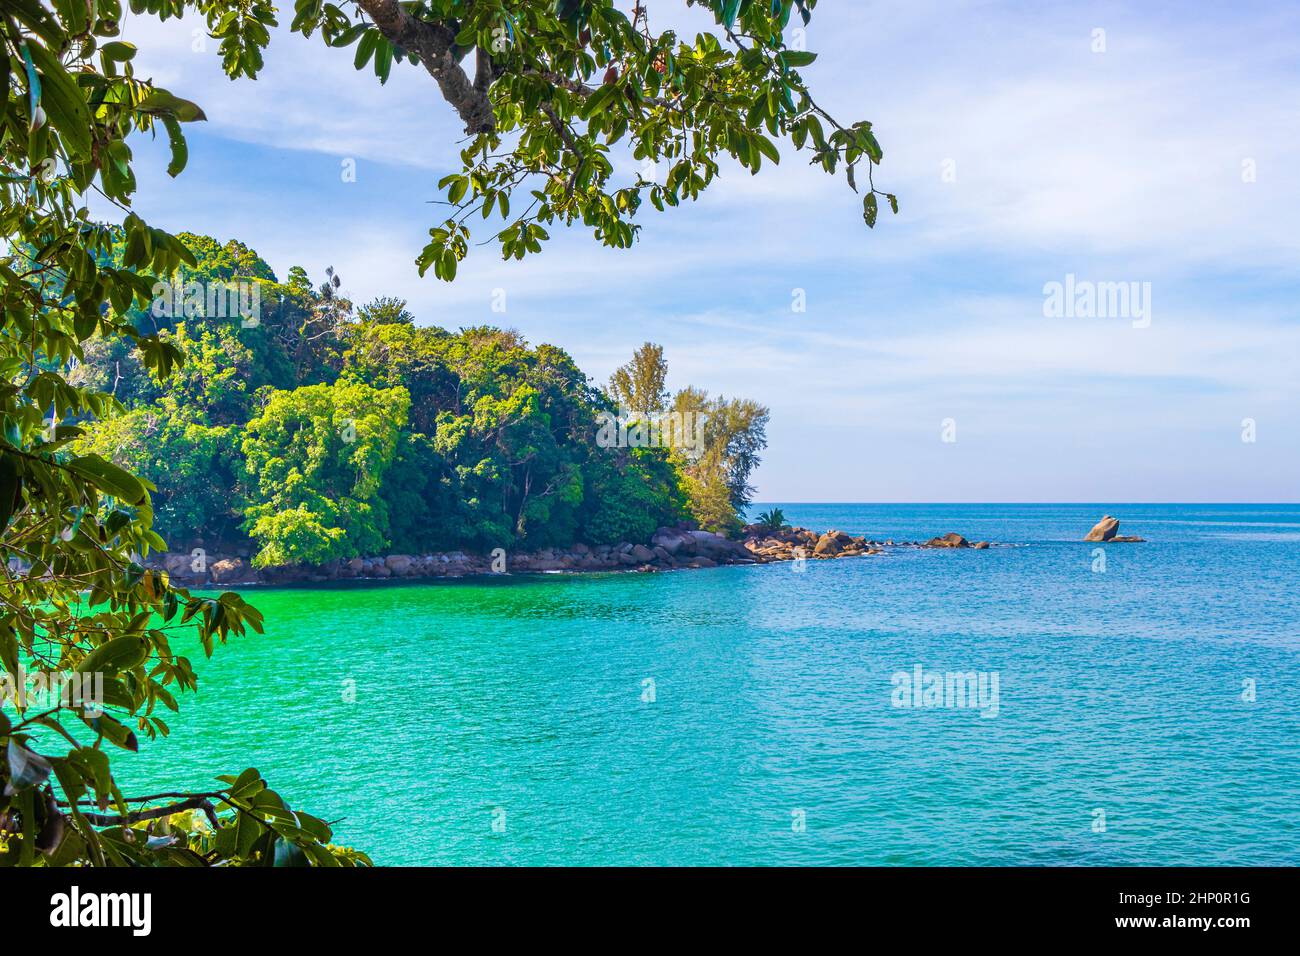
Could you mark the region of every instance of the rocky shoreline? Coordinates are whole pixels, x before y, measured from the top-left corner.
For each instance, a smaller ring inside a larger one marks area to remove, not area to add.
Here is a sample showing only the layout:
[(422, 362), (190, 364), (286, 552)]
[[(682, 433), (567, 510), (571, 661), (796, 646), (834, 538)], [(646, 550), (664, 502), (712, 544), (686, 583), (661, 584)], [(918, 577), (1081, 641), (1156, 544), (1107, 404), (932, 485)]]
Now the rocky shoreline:
[[(648, 542), (592, 546), (580, 543), (566, 549), (546, 548), (529, 552), (472, 554), (460, 550), (419, 555), (398, 554), (333, 561), (321, 566), (292, 565), (254, 568), (247, 554), (206, 553), (202, 548), (164, 554), (147, 563), (166, 572), (176, 584), (192, 587), (219, 585), (273, 585), (351, 580), (430, 579), (523, 573), (654, 572), (782, 562), (878, 556), (894, 550), (923, 548), (984, 550), (994, 546), (985, 540), (972, 543), (954, 531), (923, 541), (865, 538), (834, 529), (821, 533), (800, 527), (775, 528), (754, 524), (744, 527), (738, 539), (687, 527), (659, 528)], [(1082, 540), (1105, 543), (1142, 542), (1142, 538), (1118, 535), (1119, 520), (1106, 515)]]
[(168, 573), (173, 582), (183, 586), (317, 583), (345, 580), (429, 579), (517, 573), (651, 572), (808, 560), (823, 560), (880, 555), (891, 549), (918, 548), (989, 548), (989, 542), (970, 543), (954, 532), (925, 541), (876, 540), (832, 530), (819, 534), (807, 528), (771, 528), (749, 524), (738, 539), (689, 528), (659, 528), (648, 542), (592, 546), (579, 543), (565, 549), (547, 548), (529, 552), (472, 554), (460, 550), (420, 555), (395, 554), (335, 561), (317, 567), (295, 565), (254, 568), (246, 555), (208, 553), (201, 549), (163, 554), (147, 563)]

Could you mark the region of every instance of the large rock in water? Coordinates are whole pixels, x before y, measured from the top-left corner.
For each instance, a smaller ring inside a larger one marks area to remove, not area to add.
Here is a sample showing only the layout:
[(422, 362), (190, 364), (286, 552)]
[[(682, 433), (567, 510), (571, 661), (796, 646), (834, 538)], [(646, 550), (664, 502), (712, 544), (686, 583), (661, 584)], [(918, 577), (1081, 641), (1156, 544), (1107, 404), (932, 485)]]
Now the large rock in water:
[(840, 546), (838, 541), (833, 534), (827, 532), (819, 538), (814, 548), (814, 554), (821, 556), (833, 556), (840, 551)]
[(925, 544), (926, 547), (942, 548), (966, 548), (970, 546), (968, 541), (962, 535), (952, 532), (942, 536), (933, 538)]
[(251, 567), (241, 558), (228, 558), (219, 560), (210, 565), (211, 576), (214, 582), (219, 583), (243, 582), (252, 579)]
[(1102, 542), (1109, 541), (1117, 536), (1120, 522), (1116, 518), (1106, 515), (1095, 525), (1085, 537), (1084, 541), (1093, 542)]
[(845, 532), (832, 529), (819, 537), (814, 547), (814, 554), (821, 556), (834, 556), (854, 544), (853, 538)]

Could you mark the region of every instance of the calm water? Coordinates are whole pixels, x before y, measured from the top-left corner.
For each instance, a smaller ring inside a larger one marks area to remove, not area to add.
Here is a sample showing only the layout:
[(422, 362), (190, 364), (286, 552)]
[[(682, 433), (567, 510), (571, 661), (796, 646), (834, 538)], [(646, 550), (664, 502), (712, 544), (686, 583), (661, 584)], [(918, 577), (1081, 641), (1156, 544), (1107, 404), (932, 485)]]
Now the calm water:
[[(910, 540), (948, 531), (1021, 546), (978, 552), (919, 552), (810, 564), (802, 574), (785, 565), (645, 575), (561, 576), (252, 593), (267, 619), (267, 635), (236, 641), (199, 665), (202, 692), (186, 701), (168, 742), (145, 743), (126, 777), (132, 785), (207, 786), (210, 774), (256, 765), (292, 800), (337, 824), (338, 839), (366, 849), (382, 864), (1300, 864), (1300, 506), (937, 506), (785, 505), (793, 523)], [(891, 675), (919, 664), (928, 670), (997, 672), (1000, 704), (993, 719), (975, 709), (895, 708)], [(1093, 572), (1093, 546), (1077, 541), (1104, 511), (1150, 543), (1107, 546), (1105, 573)], [(1257, 700), (1242, 700), (1246, 679), (1255, 681)]]

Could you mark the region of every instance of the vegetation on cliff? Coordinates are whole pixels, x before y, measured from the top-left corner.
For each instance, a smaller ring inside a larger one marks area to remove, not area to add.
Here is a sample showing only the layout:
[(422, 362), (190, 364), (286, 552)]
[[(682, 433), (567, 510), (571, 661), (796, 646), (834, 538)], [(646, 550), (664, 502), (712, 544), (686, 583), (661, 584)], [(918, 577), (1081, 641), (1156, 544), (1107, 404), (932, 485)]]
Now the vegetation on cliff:
[[(183, 233), (178, 236), (197, 262), (174, 276), (180, 310), (151, 305), (127, 312), (131, 324), (176, 345), (182, 357), (175, 374), (161, 382), (129, 351), (92, 338), (77, 374), (122, 400), (126, 412), (94, 423), (74, 443), (79, 452), (101, 456), (151, 481), (156, 531), (174, 547), (229, 548), (249, 536), (259, 565), (312, 564), (381, 553), (537, 548), (647, 540), (656, 528), (690, 519), (710, 530), (734, 531), (753, 492), (748, 481), (765, 441), (766, 409), (751, 400), (714, 398), (696, 387), (668, 396), (663, 350), (647, 342), (613, 377), (608, 390), (596, 389), (563, 350), (549, 345), (531, 346), (514, 330), (475, 326), (455, 332), (417, 324), (403, 301), (384, 297), (355, 309), (333, 273), (316, 289), (296, 267), (282, 285), (269, 266), (243, 243)], [(257, 321), (216, 308), (202, 290), (234, 283), (258, 283)], [(636, 421), (655, 423), (674, 413), (692, 427), (687, 434), (635, 428)], [(622, 439), (601, 443), (602, 425), (615, 419)]]

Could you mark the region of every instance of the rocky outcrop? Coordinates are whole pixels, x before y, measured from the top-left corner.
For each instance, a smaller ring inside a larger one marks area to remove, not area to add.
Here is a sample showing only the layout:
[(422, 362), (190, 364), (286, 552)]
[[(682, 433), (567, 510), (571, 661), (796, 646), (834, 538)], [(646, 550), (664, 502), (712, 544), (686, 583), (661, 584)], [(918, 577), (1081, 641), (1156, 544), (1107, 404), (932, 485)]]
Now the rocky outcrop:
[(791, 528), (773, 529), (757, 525), (750, 525), (743, 529), (745, 548), (760, 561), (784, 561), (802, 558), (826, 559), (852, 557), (881, 553), (875, 542), (837, 530), (828, 531), (820, 535), (805, 528)]
[(1119, 528), (1119, 520), (1106, 514), (1088, 533), (1083, 540), (1089, 542), (1141, 543), (1144, 539), (1134, 536), (1122, 536), (1118, 534)]
[(1084, 540), (1091, 542), (1101, 542), (1108, 541), (1115, 537), (1118, 531), (1119, 525), (1119, 520), (1106, 514), (1085, 536)]
[[(934, 548), (966, 548), (970, 547), (970, 543), (962, 536), (954, 532), (950, 532), (941, 536), (935, 537), (926, 542), (925, 547)], [(986, 548), (988, 543), (984, 543)]]
[[(273, 585), (351, 580), (454, 578), (502, 573), (610, 572), (623, 571), (649, 572), (812, 559), (819, 560), (881, 555), (885, 548), (924, 547), (968, 547), (966, 539), (952, 533), (928, 542), (878, 541), (836, 530), (820, 534), (805, 528), (771, 528), (754, 524), (743, 528), (740, 540), (719, 534), (686, 527), (658, 528), (648, 543), (627, 542), (599, 545), (576, 544), (567, 549), (555, 548), (505, 554), (504, 563), (487, 555), (472, 555), (459, 551), (419, 555), (397, 554), (336, 560), (317, 567), (301, 566), (253, 567), (245, 555), (212, 555), (200, 561), (185, 553), (162, 554), (149, 564), (167, 571), (174, 584), (193, 587), (258, 583)], [(978, 542), (975, 549), (988, 548), (988, 542)]]

